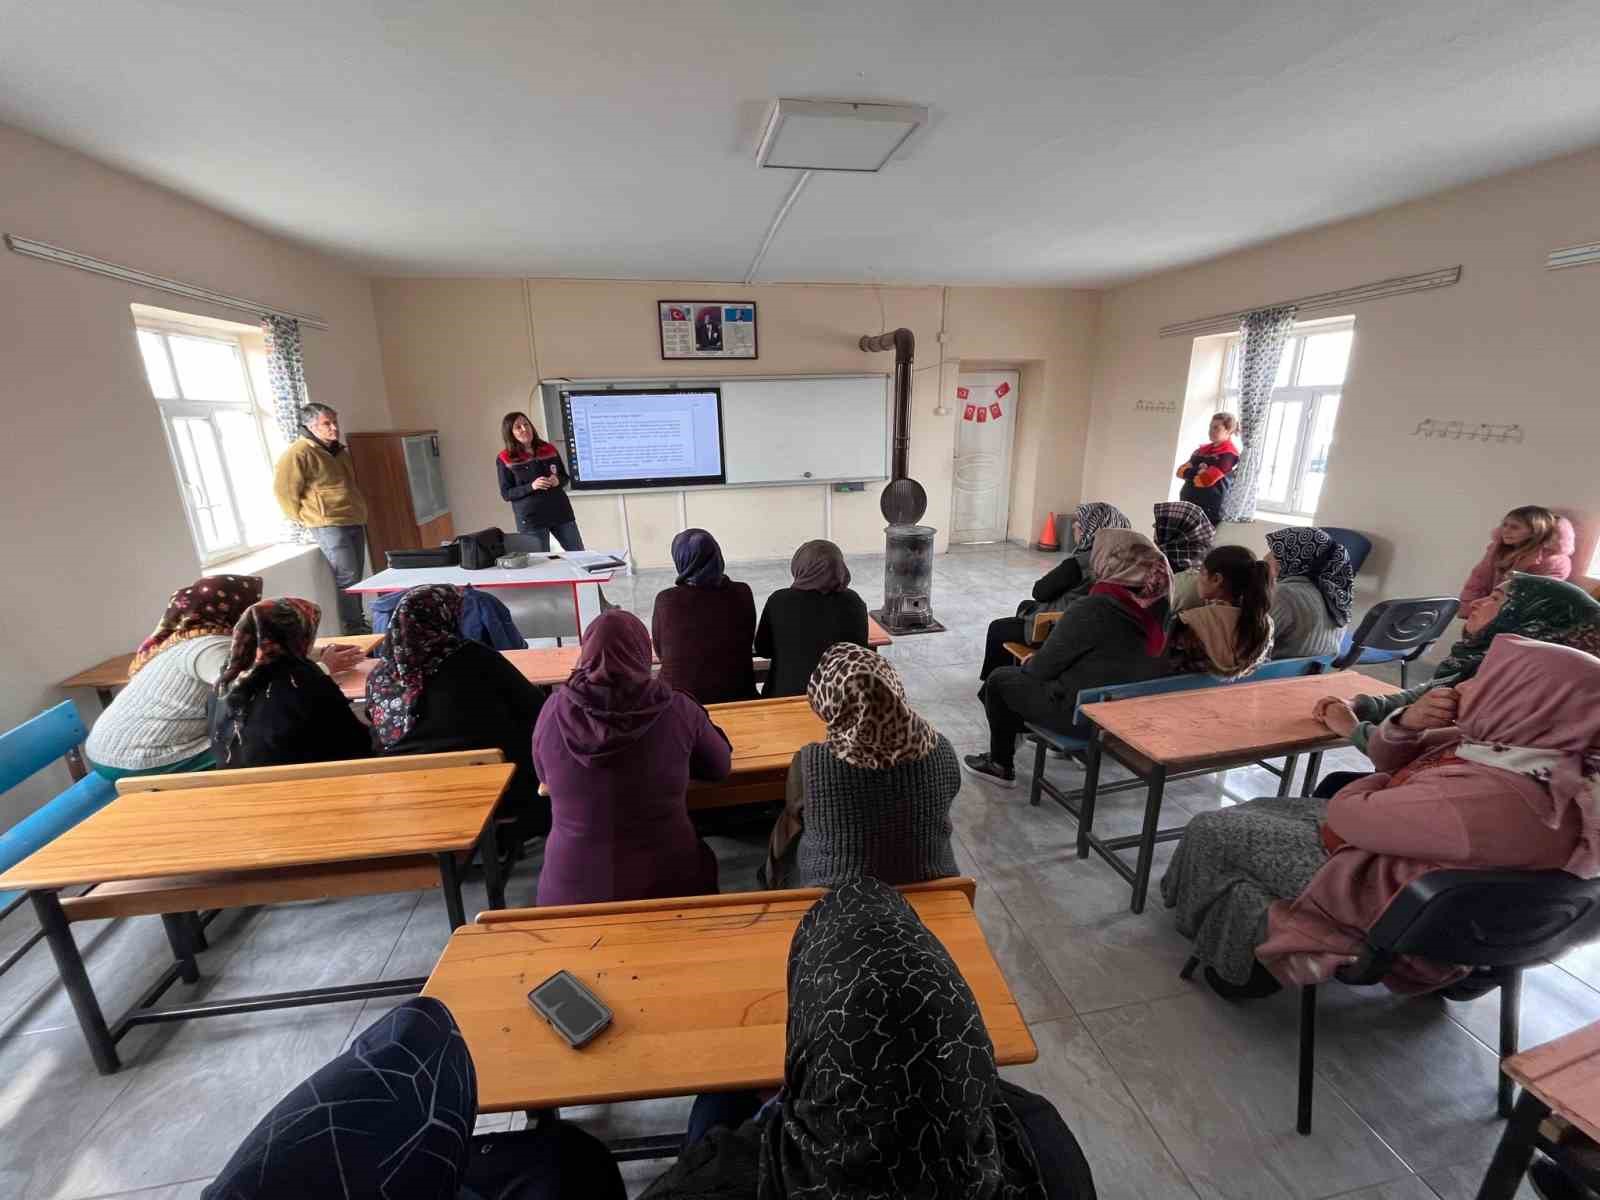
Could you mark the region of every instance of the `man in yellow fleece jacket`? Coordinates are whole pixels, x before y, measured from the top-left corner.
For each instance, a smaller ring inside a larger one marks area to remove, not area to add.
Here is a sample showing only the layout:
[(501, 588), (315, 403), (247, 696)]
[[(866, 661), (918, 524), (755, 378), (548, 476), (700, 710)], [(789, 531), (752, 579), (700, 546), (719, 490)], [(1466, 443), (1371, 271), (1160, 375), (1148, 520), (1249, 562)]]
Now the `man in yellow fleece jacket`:
[(303, 435), (290, 445), (275, 466), (274, 495), (286, 517), (309, 530), (332, 569), (338, 593), (338, 608), (343, 634), (370, 633), (360, 597), (344, 590), (359, 581), (365, 568), (365, 528), (368, 507), (357, 483), (353, 461), (347, 447), (339, 442), (338, 412), (328, 406), (310, 402), (299, 409)]

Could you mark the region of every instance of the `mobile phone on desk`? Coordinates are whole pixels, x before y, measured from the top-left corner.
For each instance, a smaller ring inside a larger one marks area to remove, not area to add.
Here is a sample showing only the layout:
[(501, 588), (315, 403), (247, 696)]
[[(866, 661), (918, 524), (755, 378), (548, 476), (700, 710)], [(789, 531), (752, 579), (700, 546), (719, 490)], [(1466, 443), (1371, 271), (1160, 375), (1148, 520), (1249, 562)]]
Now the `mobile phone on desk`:
[(531, 1006), (573, 1048), (580, 1048), (590, 1042), (612, 1022), (613, 1013), (579, 979), (563, 969), (545, 980), (527, 995)]

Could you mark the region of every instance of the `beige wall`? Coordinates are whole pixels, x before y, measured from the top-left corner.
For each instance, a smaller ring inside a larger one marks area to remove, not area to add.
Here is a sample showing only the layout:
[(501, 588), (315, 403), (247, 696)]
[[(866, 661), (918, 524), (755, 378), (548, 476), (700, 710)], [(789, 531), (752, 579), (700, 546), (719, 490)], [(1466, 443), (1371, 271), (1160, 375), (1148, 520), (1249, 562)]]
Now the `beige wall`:
[[(510, 523), (509, 507), (499, 497), (493, 465), (504, 411), (537, 408), (530, 394), (537, 378), (686, 377), (892, 371), (892, 355), (862, 353), (856, 343), (861, 333), (905, 325), (917, 335), (917, 371), (914, 377), (911, 471), (930, 494), (926, 521), (940, 529), (939, 549), (947, 538), (955, 426), (954, 389), (960, 362), (968, 360), (1023, 367), (1021, 418), (1044, 436), (1018, 439), (1018, 466), (1013, 475), (1013, 528), (1037, 527), (1036, 512), (1077, 499), (1087, 418), (1094, 296), (1048, 289), (906, 288), (548, 280), (379, 279), (373, 286), (393, 418), (400, 424), (441, 429), (447, 486), (458, 530)], [(713, 529), (731, 560), (787, 557), (799, 541), (824, 535), (825, 504), (831, 504), (832, 537), (848, 552), (873, 552), (883, 546), (877, 487), (853, 494), (828, 494), (818, 486), (688, 492), (682, 497), (688, 523)], [(749, 297), (758, 304), (761, 359), (754, 362), (662, 362), (654, 316), (656, 300), (673, 295)], [(665, 565), (671, 536), (681, 528), (678, 491), (626, 497), (627, 531), (641, 566)], [(623, 542), (623, 510), (616, 497), (576, 496), (574, 506), (588, 546), (617, 549)], [(950, 416), (934, 415), (941, 385), (949, 392)], [(937, 339), (943, 307), (949, 336), (942, 348)]]
[[(1549, 250), (1599, 238), (1600, 151), (1574, 156), (1111, 291), (1102, 297), (1086, 492), (1142, 516), (1167, 490), (1174, 463), (1193, 448), (1179, 439), (1180, 414), (1135, 410), (1140, 398), (1184, 400), (1193, 340), (1156, 336), (1162, 324), (1460, 263), (1463, 278), (1456, 287), (1354, 306), (1356, 333), (1319, 522), (1367, 531), (1377, 544), (1363, 583), (1373, 589), (1364, 597), (1455, 593), (1486, 543), (1488, 531), (1508, 508), (1529, 502), (1570, 509), (1588, 520), (1584, 545), (1592, 548), (1600, 497), (1594, 450), (1600, 443), (1600, 406), (1595, 399), (1600, 370), (1600, 266), (1549, 272), (1543, 264)], [(1524, 425), (1528, 435), (1520, 446), (1412, 437), (1418, 422), (1426, 417)], [(1258, 542), (1263, 525), (1243, 539)]]
[[(134, 301), (238, 321), (241, 314), (0, 250), (0, 391), (7, 451), (0, 535), (13, 585), (0, 598), (0, 730), (62, 699), (53, 683), (114, 653), (129, 651), (157, 620), (171, 591), (197, 576), (198, 565), (158, 416), (137, 351), (129, 305)], [(310, 395), (341, 408), (351, 429), (389, 424), (369, 288), (363, 278), (324, 258), (60, 148), (0, 125), (0, 229), (163, 275), (323, 316), (332, 328), (304, 335)], [(64, 773), (0, 800), (0, 826), (66, 779)], [(296, 560), (270, 573), (268, 588), (302, 586), (311, 578)], [(99, 707), (91, 696), (80, 708), (87, 719)]]

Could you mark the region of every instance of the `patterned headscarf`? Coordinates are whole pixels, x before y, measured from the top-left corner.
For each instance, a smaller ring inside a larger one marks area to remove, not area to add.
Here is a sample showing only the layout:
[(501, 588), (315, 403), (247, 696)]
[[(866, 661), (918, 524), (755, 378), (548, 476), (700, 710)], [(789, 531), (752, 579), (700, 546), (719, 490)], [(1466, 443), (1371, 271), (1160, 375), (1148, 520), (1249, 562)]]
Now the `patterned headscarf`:
[(677, 534), (671, 543), (671, 554), (678, 576), (675, 583), (694, 587), (720, 588), (727, 583), (723, 556), (719, 545), (712, 534), (702, 528), (688, 528)]
[(1093, 549), (1097, 533), (1103, 529), (1131, 529), (1131, 522), (1118, 508), (1106, 502), (1089, 502), (1078, 505), (1073, 518), (1079, 527), (1073, 553), (1090, 553)]
[(1448, 656), (1440, 663), (1433, 676), (1435, 682), (1453, 684), (1473, 678), (1497, 634), (1513, 634), (1535, 640), (1570, 646), (1592, 654), (1600, 650), (1600, 603), (1574, 584), (1546, 577), (1517, 573), (1504, 584), (1505, 599), (1498, 613), (1483, 630), (1464, 636), (1451, 646)]
[(1091, 572), (1095, 580), (1089, 595), (1109, 595), (1118, 600), (1138, 622), (1144, 633), (1146, 653), (1153, 657), (1161, 653), (1165, 643), (1164, 617), (1152, 610), (1159, 604), (1170, 601), (1172, 575), (1166, 559), (1149, 539), (1130, 529), (1106, 529), (1099, 532), (1091, 557)]
[(1336, 627), (1348, 626), (1352, 610), (1354, 573), (1347, 551), (1323, 530), (1315, 527), (1285, 527), (1267, 534), (1266, 540), (1277, 562), (1279, 579), (1305, 576), (1313, 581), (1321, 592), (1327, 609)]
[(806, 542), (800, 546), (791, 560), (792, 587), (797, 590), (831, 593), (844, 590), (851, 583), (851, 575), (839, 547), (831, 541), (819, 539)]
[(321, 608), (313, 602), (297, 598), (278, 598), (257, 603), (247, 610), (235, 625), (229, 661), (216, 685), (217, 695), (240, 701), (254, 691), (259, 669), (283, 657), (306, 658), (313, 643), (320, 620)]
[(231, 636), (240, 615), (263, 596), (264, 584), (260, 576), (216, 575), (203, 577), (173, 593), (166, 612), (152, 633), (137, 648), (128, 671), (130, 678), (139, 672), (157, 654), (181, 641), (206, 636)]
[(203, 1200), (279, 1200), (284, 1197), (384, 1197), (390, 1200), (440, 1200), (457, 1197), (465, 1181), (479, 1096), (474, 1065), (462, 1035), (448, 1009), (436, 999), (415, 996), (379, 1018), (342, 1053), (294, 1088), (259, 1122), (202, 1195)]
[(1581, 830), (1578, 845), (1563, 869), (1584, 879), (1600, 876), (1600, 659), (1577, 650), (1507, 634), (1495, 638), (1474, 680), (1475, 692), (1464, 698), (1457, 724), (1464, 739), (1456, 748), (1457, 757), (1530, 777), (1547, 788), (1554, 803), (1551, 812), (1540, 814), (1548, 827), (1558, 829), (1570, 805), (1578, 808)]
[(972, 991), (942, 945), (899, 894), (876, 879), (861, 877), (823, 896), (802, 918), (792, 940), (789, 958), (787, 1036), (781, 1111), (764, 1126), (758, 1197), (981, 1197), (985, 1200), (1043, 1200), (1046, 1194), (1037, 1160), (1020, 1123), (1000, 1095), (993, 1046)]
[(1206, 513), (1197, 505), (1184, 501), (1158, 502), (1154, 506), (1154, 542), (1165, 555), (1174, 574), (1188, 570), (1200, 564), (1214, 542), (1215, 528)]
[(828, 726), (826, 746), (838, 758), (861, 769), (885, 770), (905, 762), (926, 757), (936, 746), (936, 734), (932, 726), (909, 707), (901, 679), (891, 664), (879, 654), (852, 643), (836, 643), (824, 651), (808, 683), (807, 697), (812, 709)]
[(634, 752), (634, 744), (647, 733), (672, 702), (672, 688), (652, 671), (652, 646), (650, 634), (637, 617), (621, 608), (610, 608), (594, 620), (584, 632), (579, 659), (567, 682), (546, 704), (540, 720), (554, 722), (568, 753), (584, 767), (605, 767)]
[(405, 738), (415, 721), (417, 708), (428, 680), (448, 657), (465, 645), (459, 631), (463, 603), (461, 594), (453, 585), (435, 584), (411, 588), (395, 608), (388, 631), (379, 646), (379, 661), (367, 678), (366, 692), (368, 716), (383, 746), (389, 748)]

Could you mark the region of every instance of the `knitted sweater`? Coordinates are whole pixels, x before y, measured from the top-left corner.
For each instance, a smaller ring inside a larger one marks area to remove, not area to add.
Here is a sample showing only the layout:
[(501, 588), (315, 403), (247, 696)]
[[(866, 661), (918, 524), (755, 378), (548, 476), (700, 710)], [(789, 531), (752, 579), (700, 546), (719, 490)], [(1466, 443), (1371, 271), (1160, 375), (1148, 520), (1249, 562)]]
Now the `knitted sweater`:
[(843, 762), (820, 743), (808, 744), (798, 752), (806, 793), (803, 834), (798, 849), (799, 878), (794, 886), (831, 887), (868, 875), (890, 884), (905, 884), (958, 874), (951, 844), (950, 806), (961, 785), (961, 773), (953, 746), (940, 734), (932, 754), (885, 770), (868, 770)]
[(1281, 659), (1338, 654), (1345, 627), (1335, 625), (1320, 591), (1314, 582), (1302, 575), (1280, 580), (1276, 583), (1272, 613), (1275, 630), (1272, 658)]
[(139, 671), (96, 721), (84, 745), (88, 758), (97, 765), (128, 771), (145, 771), (178, 763), (210, 748), (207, 701), (230, 656), (231, 637), (209, 636), (179, 642), (160, 652)]

